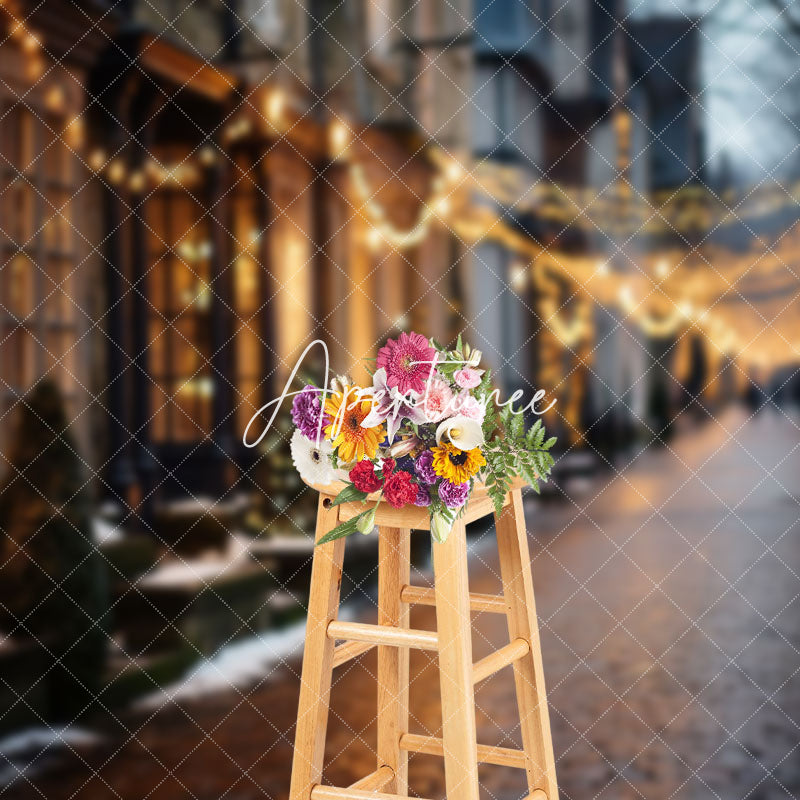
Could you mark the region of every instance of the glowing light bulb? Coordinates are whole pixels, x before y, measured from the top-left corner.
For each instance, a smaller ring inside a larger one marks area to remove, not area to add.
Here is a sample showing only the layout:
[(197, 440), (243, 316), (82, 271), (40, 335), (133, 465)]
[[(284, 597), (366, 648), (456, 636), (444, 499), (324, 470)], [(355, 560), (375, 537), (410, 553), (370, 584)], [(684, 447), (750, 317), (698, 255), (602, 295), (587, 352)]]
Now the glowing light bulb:
[(331, 153), (334, 158), (341, 158), (349, 146), (351, 138), (350, 132), (347, 126), (341, 120), (336, 120), (331, 125), (329, 134)]
[(96, 172), (100, 171), (106, 163), (107, 159), (105, 151), (99, 148), (92, 151), (88, 157), (87, 161), (91, 169)]
[(277, 127), (283, 120), (286, 104), (286, 96), (282, 89), (274, 88), (268, 94), (265, 103), (265, 113), (269, 120)]
[(463, 167), (457, 161), (453, 160), (448, 162), (445, 171), (446, 177), (450, 182), (455, 183), (463, 175)]
[(382, 245), (384, 241), (384, 237), (379, 229), (371, 226), (366, 233), (366, 241), (371, 250), (378, 250)]
[(657, 264), (655, 270), (657, 276), (662, 279), (667, 277), (670, 271), (668, 261), (665, 259), (661, 259)]
[(126, 172), (124, 164), (119, 159), (115, 159), (108, 167), (108, 177), (111, 183), (118, 184), (122, 182), (125, 178)]
[(522, 264), (517, 264), (511, 269), (510, 279), (512, 288), (519, 293), (526, 285), (527, 271), (526, 265)]
[(620, 289), (618, 294), (621, 304), (626, 311), (630, 311), (634, 308), (636, 304), (632, 288), (628, 285), (623, 285)]
[(137, 193), (142, 191), (145, 187), (145, 175), (143, 171), (137, 170), (130, 175), (129, 182), (129, 187), (132, 192)]

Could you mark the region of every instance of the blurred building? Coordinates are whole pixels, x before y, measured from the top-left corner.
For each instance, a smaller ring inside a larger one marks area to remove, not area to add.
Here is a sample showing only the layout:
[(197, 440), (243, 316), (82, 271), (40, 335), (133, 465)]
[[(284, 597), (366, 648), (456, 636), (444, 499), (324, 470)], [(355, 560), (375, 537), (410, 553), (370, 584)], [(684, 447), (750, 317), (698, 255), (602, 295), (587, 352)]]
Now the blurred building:
[[(247, 488), (255, 455), (240, 440), (253, 411), (276, 395), (300, 352), (315, 335), (327, 340), (336, 369), (362, 377), (360, 362), (391, 332), (411, 327), (447, 341), (461, 329), (483, 352), (508, 389), (543, 387), (560, 398), (550, 422), (573, 444), (609, 414), (643, 419), (654, 365), (644, 326), (633, 323), (635, 303), (625, 293), (677, 243), (644, 225), (655, 194), (696, 184), (703, 159), (696, 107), (698, 30), (688, 21), (621, 22), (613, 0), (526, 7), (515, 0), (400, 6), (388, 0), (353, 3), (284, 0), (161, 4), (8, 0), (0, 11), (8, 36), (1, 49), (4, 253), (1, 364), (4, 413), (10, 414), (23, 392), (45, 373), (56, 376), (68, 396), (76, 431), (102, 494), (134, 509), (170, 497), (225, 494)], [(671, 336), (686, 326), (662, 324), (673, 310), (668, 304), (654, 317)]]
[[(771, 299), (794, 239), (781, 192), (758, 188), (722, 198), (707, 190), (697, 97), (699, 32), (691, 20), (628, 19), (613, 0), (400, 2), (396, 0), (198, 0), (194, 3), (86, 0), (0, 1), (0, 249), (0, 451), (7, 457), (17, 411), (26, 392), (44, 376), (55, 379), (67, 399), (69, 420), (96, 499), (93, 532), (113, 580), (106, 701), (111, 705), (175, 677), (199, 656), (294, 614), (308, 556), (306, 532), (314, 520), (288, 458), (287, 429), (278, 427), (262, 449), (247, 449), (241, 437), (254, 411), (277, 396), (301, 351), (316, 337), (328, 342), (333, 370), (365, 379), (363, 359), (404, 328), (448, 342), (461, 332), (496, 372), (505, 392), (542, 388), (559, 401), (546, 420), (565, 451), (580, 450), (604, 461), (638, 436), (661, 439), (675, 414), (694, 400), (718, 404), (744, 389), (749, 370), (732, 360), (739, 346), (759, 337), (760, 318), (741, 313), (754, 297)], [(764, 336), (753, 358), (789, 362), (794, 321)], [(770, 241), (754, 240), (751, 221), (768, 215), (780, 220)], [(30, 687), (31, 662), (14, 652), (13, 687)], [(746, 279), (747, 295), (735, 296), (730, 287)]]

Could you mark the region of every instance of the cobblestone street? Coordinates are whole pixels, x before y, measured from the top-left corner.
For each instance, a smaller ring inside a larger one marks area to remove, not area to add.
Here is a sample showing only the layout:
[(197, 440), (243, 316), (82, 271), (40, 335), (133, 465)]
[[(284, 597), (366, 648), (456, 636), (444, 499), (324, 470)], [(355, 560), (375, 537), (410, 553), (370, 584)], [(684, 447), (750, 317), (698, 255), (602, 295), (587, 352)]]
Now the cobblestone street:
[[(566, 489), (568, 500), (529, 507), (533, 567), (560, 788), (564, 798), (769, 800), (800, 796), (800, 543), (800, 434), (797, 417), (768, 408), (749, 420), (749, 412), (734, 410), (684, 431), (669, 446), (627, 456), (614, 472)], [(7, 798), (231, 798), (283, 798), (287, 795), (300, 664), (294, 660), (259, 687), (215, 695), (156, 713), (129, 713), (122, 720), (127, 730), (104, 738), (0, 793)], [(375, 657), (373, 653), (335, 674), (326, 779), (343, 786), (373, 769)], [(514, 684), (507, 669), (478, 687), (480, 742), (517, 745)], [(432, 657), (412, 653), (411, 730), (435, 732), (438, 726), (438, 673)], [(474, 540), (471, 578), (474, 591), (496, 591), (500, 583), (492, 534)], [(509, 768), (481, 767), (485, 797), (512, 800), (525, 794), (522, 773)], [(411, 787), (421, 798), (443, 796), (439, 758), (415, 755), (411, 760)], [(475, 659), (508, 640), (502, 619), (484, 613), (475, 617)], [(412, 626), (434, 628), (432, 608), (413, 611)]]

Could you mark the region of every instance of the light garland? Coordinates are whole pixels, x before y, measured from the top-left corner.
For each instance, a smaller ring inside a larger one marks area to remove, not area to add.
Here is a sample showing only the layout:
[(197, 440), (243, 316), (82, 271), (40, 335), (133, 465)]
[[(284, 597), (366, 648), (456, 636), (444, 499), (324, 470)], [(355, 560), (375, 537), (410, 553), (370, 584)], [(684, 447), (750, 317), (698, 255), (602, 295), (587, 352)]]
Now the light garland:
[(435, 216), (441, 219), (450, 212), (450, 204), (447, 196), (448, 184), (443, 175), (438, 175), (434, 178), (432, 186), (433, 192), (431, 199), (423, 204), (417, 221), (407, 230), (399, 229), (390, 222), (384, 208), (374, 198), (366, 178), (364, 168), (359, 163), (350, 163), (349, 173), (363, 209), (371, 224), (383, 240), (398, 249), (405, 249), (417, 245), (427, 237), (432, 220)]

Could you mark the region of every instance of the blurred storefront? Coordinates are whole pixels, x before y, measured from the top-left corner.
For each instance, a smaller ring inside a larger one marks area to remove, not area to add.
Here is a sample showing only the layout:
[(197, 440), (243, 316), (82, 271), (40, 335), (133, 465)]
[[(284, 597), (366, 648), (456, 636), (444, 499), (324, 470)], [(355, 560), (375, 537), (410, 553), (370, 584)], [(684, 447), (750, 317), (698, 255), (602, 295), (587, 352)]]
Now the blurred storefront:
[[(546, 418), (562, 449), (608, 464), (620, 446), (666, 438), (672, 421), (685, 407), (716, 407), (745, 392), (752, 378), (797, 361), (800, 322), (782, 307), (794, 283), (784, 269), (795, 255), (798, 187), (731, 190), (709, 186), (697, 107), (699, 33), (692, 22), (625, 21), (615, 3), (581, 0), (547, 10), (548, 25), (517, 1), (420, 3), (401, 15), (390, 1), (332, 4), (317, 0), (169, 3), (163, 17), (158, 3), (2, 1), (0, 116), (2, 267), (0, 271), (0, 452), (7, 453), (24, 394), (46, 376), (59, 385), (104, 531), (115, 533), (101, 544), (116, 573), (115, 669), (169, 673), (245, 631), (240, 614), (263, 628), (275, 620), (263, 609), (300, 571), (308, 552), (277, 537), (286, 534), (307, 545), (308, 509), (287, 512), (303, 492), (289, 467), (281, 431), (259, 451), (242, 446), (242, 433), (255, 410), (278, 395), (299, 354), (314, 337), (327, 341), (334, 371), (364, 377), (361, 359), (399, 329), (414, 329), (448, 342), (462, 331), (496, 372), (505, 391), (543, 389), (558, 402)], [(180, 567), (208, 550), (200, 581)], [(286, 573), (252, 570), (253, 560), (273, 567), (279, 549)], [(181, 649), (173, 626), (197, 649)], [(770, 228), (762, 240), (749, 229)]]

